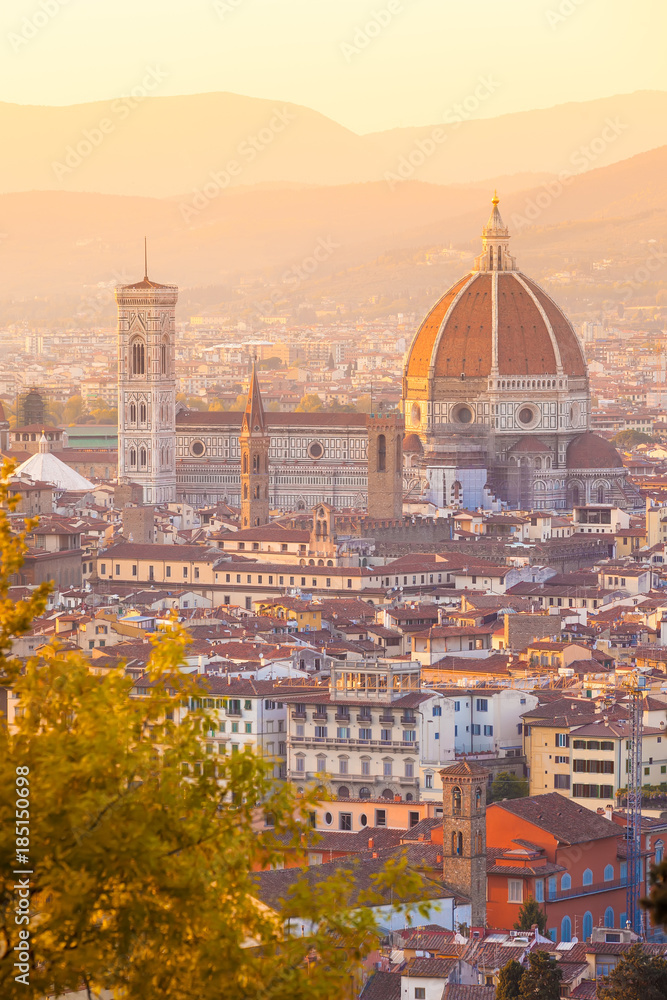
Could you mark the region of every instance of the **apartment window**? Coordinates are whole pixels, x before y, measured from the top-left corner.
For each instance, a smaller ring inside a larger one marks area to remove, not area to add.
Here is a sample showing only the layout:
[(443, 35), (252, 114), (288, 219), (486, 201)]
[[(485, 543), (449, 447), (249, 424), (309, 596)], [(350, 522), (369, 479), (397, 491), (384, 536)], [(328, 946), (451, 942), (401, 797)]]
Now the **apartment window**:
[(383, 761), (383, 776), (387, 777), (391, 777), (392, 775), (393, 762), (389, 760), (390, 761)]
[(165, 569), (165, 574), (167, 578), (170, 578), (171, 576), (171, 566), (166, 566)]
[(367, 776), (371, 774), (370, 767), (370, 760), (366, 760), (362, 759), (361, 764), (361, 775)]
[(120, 574), (120, 564), (116, 564), (115, 567), (115, 575), (119, 576)]
[(327, 738), (327, 726), (315, 726), (315, 738)]
[(523, 881), (519, 879), (508, 879), (508, 902), (517, 903), (523, 903)]
[(337, 727), (337, 739), (349, 739), (351, 731), (349, 727)]
[(296, 757), (296, 771), (299, 773), (305, 773), (305, 759), (302, 757)]
[(372, 740), (372, 729), (368, 728), (359, 728), (359, 740)]
[(403, 735), (403, 742), (407, 742), (411, 743), (416, 742), (416, 730), (403, 730), (402, 737)]
[(240, 732), (238, 727), (239, 726), (238, 722), (232, 722), (231, 727), (231, 728), (232, 733), (236, 733)]
[(252, 701), (249, 699), (245, 699), (244, 704), (244, 709), (247, 710), (252, 710)]
[(554, 774), (554, 789), (570, 789), (570, 776), (568, 775)]
[(476, 699), (476, 710), (479, 712), (488, 712), (488, 699)]
[(390, 742), (391, 740), (392, 731), (389, 729), (381, 729), (381, 733), (380, 738), (381, 742)]
[(569, 734), (557, 733), (555, 735), (555, 745), (558, 747), (569, 747)]
[(339, 774), (348, 774), (348, 758), (339, 758)]
[(455, 701), (454, 706), (455, 712), (459, 712), (460, 710), (460, 701)]
[(137, 576), (137, 565), (135, 564), (133, 565), (132, 566), (132, 576)]
[(252, 724), (250, 723), (245, 723), (245, 733), (247, 734), (251, 734), (252, 732)]
[(442, 709), (441, 706), (433, 706), (432, 713), (433, 717), (441, 717), (442, 713)]
[(386, 827), (386, 810), (382, 809), (375, 809), (375, 827)]
[(339, 813), (339, 829), (342, 831), (352, 831), (352, 813)]
[(544, 902), (544, 879), (536, 879), (534, 883), (534, 887), (535, 899), (538, 902)]
[(433, 774), (431, 773), (426, 773), (425, 776), (425, 787), (428, 788), (433, 788)]
[(487, 725), (486, 724), (483, 728), (483, 732), (485, 736), (493, 736), (493, 726)]
[(472, 727), (472, 735), (480, 735), (481, 733), (481, 728), (479, 724), (473, 724)]
[(411, 762), (405, 762), (405, 778), (414, 778), (414, 764)]
[(416, 1000), (425, 1000), (426, 996), (426, 987), (415, 987), (414, 996)]
[(317, 764), (316, 769), (318, 773), (324, 773), (326, 770), (326, 758), (318, 757), (317, 760)]
[(101, 575), (106, 575), (106, 565), (107, 564), (104, 563), (100, 564), (100, 571)]

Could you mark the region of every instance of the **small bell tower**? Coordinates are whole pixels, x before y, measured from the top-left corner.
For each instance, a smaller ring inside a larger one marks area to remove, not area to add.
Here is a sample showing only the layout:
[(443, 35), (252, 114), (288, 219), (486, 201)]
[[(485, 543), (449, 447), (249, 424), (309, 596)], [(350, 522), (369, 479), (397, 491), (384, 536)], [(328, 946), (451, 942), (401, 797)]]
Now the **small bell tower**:
[(440, 771), (443, 788), (443, 880), (448, 885), (471, 899), (471, 926), (484, 926), (486, 919), (486, 791), (489, 774), (488, 770), (473, 762), (463, 761), (450, 765)]
[(241, 455), (241, 517), (242, 529), (268, 524), (270, 519), (269, 510), (269, 462), (270, 440), (263, 407), (255, 362), (253, 364), (248, 394), (239, 438)]

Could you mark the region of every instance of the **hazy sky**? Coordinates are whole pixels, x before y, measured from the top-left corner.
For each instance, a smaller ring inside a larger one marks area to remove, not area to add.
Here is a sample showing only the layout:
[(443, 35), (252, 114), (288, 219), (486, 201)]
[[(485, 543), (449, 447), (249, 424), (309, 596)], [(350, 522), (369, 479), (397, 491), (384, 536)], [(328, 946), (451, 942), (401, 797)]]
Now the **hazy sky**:
[[(0, 101), (33, 104), (71, 104), (109, 98), (130, 92), (150, 66), (164, 74), (160, 95), (226, 91), (308, 105), (359, 132), (440, 121), (446, 111), (467, 98), (473, 116), (485, 116), (644, 89), (667, 89), (667, 60), (663, 57), (667, 26), (666, 0), (378, 0), (374, 3), (363, 0), (5, 0), (0, 6), (0, 37), (4, 50), (0, 63)], [(493, 79), (492, 94), (476, 101), (471, 98), (482, 77)]]

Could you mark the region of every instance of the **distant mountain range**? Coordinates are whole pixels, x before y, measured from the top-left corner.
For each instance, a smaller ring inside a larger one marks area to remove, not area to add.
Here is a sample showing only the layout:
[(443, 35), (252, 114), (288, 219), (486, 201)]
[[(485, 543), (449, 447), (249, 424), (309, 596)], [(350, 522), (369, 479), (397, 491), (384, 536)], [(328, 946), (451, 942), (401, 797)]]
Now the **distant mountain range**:
[(190, 196), (212, 184), (223, 188), (261, 184), (343, 185), (402, 177), (436, 184), (469, 183), (516, 174), (554, 174), (588, 164), (603, 166), (667, 143), (667, 92), (649, 91), (464, 122), (453, 108), (444, 123), (358, 135), (307, 107), (225, 93), (160, 97), (158, 80), (151, 96), (62, 107), (0, 104), (0, 126), (5, 154), (0, 163), (0, 191), (57, 190), (151, 197)]
[[(428, 183), (420, 170), (406, 182), (364, 178), (381, 147), (395, 151), (425, 130), (399, 130), (360, 137), (308, 110), (275, 139), (274, 160), (267, 150), (226, 188), (187, 187), (186, 177), (200, 176), (232, 132), (258, 135), (272, 103), (225, 95), (185, 98), (155, 98), (135, 110), (69, 178), (70, 187), (107, 183), (124, 193), (87, 192), (76, 190), (29, 190), (0, 193), (0, 321), (48, 313), (57, 301), (87, 303), (105, 300), (98, 286), (137, 279), (143, 264), (143, 235), (148, 234), (151, 274), (186, 289), (215, 289), (210, 301), (224, 302), (225, 287), (245, 282), (251, 299), (268, 279), (288, 296), (308, 298), (310, 288), (322, 295), (357, 286), (359, 300), (366, 300), (380, 283), (389, 297), (392, 283), (432, 296), (466, 267), (478, 250), (481, 228), (489, 214), (492, 188), (498, 186), (501, 212), (513, 235), (512, 245), (521, 266), (536, 276), (599, 257), (612, 259), (631, 272), (663, 242), (667, 211), (664, 180), (667, 170), (667, 94), (646, 93), (463, 124), (448, 148), (482, 181)], [(1, 186), (47, 187), (46, 153), (68, 120), (67, 136), (77, 135), (84, 120), (103, 120), (104, 104), (69, 108), (23, 108), (0, 106), (6, 154), (0, 166)], [(583, 133), (600, 139), (581, 163), (570, 151)], [(424, 268), (424, 248), (452, 247), (454, 252)], [(316, 270), (298, 276), (300, 265), (318, 249)], [(353, 182), (335, 183), (337, 174), (357, 171)], [(143, 197), (131, 191), (151, 187), (163, 197)], [(29, 142), (21, 146), (17, 137), (30, 121)], [(665, 144), (639, 153), (633, 147), (652, 144)], [(456, 173), (453, 158), (442, 169)], [(436, 170), (435, 155), (423, 169)], [(665, 280), (663, 261), (655, 279)], [(487, 137), (483, 156), (477, 147)], [(299, 143), (306, 159), (299, 164)], [(159, 131), (170, 121), (167, 137)]]

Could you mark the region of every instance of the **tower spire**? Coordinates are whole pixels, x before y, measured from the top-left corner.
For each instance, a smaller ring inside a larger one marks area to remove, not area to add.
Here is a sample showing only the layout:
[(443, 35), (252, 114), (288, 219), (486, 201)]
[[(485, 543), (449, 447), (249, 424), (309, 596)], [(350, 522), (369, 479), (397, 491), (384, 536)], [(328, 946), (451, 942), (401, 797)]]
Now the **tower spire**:
[(488, 220), (482, 231), (482, 253), (476, 258), (473, 270), (478, 271), (513, 271), (517, 270), (515, 258), (509, 253), (509, 231), (503, 221), (498, 208), (500, 198), (495, 189), (492, 201), (492, 210)]
[(246, 430), (251, 433), (265, 433), (266, 429), (265, 416), (259, 383), (256, 370), (256, 359), (253, 355), (252, 370), (242, 425), (242, 431)]

